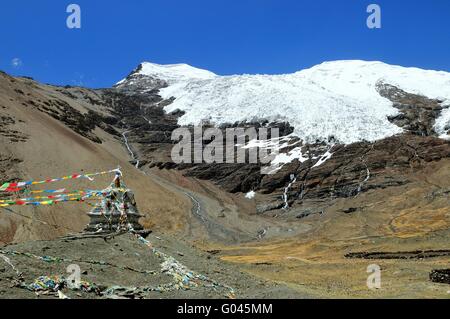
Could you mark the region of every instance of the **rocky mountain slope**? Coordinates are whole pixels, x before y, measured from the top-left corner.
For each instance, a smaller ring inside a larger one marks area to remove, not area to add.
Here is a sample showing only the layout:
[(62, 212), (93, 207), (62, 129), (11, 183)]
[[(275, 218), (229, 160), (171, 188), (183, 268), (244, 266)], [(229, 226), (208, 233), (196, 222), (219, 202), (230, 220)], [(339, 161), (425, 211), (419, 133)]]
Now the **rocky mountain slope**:
[[(449, 157), (448, 139), (450, 106), (450, 73), (392, 66), (378, 62), (352, 61), (337, 61), (325, 63), (291, 75), (269, 76), (220, 76), (185, 65), (163, 66), (144, 62), (126, 78), (116, 85), (116, 89), (129, 94), (158, 94), (166, 101), (159, 105), (180, 125), (191, 125), (203, 122), (218, 125), (222, 128), (240, 126), (244, 127), (268, 125), (279, 128), (286, 142), (281, 149), (282, 154), (274, 159), (283, 166), (269, 175), (260, 175), (261, 165), (228, 164), (176, 165), (168, 160), (169, 136), (175, 125), (163, 133), (150, 132), (159, 120), (151, 121), (152, 107), (144, 108), (145, 118), (151, 122), (140, 128), (136, 127), (129, 137), (141, 159), (142, 166), (182, 169), (187, 176), (213, 181), (229, 192), (273, 194), (269, 202), (266, 198), (258, 205), (257, 212), (262, 213), (296, 205), (301, 206), (305, 200), (327, 201), (337, 198), (349, 198), (369, 190), (407, 184), (409, 179), (404, 176), (414, 169), (424, 169), (428, 163)], [(155, 158), (155, 148), (164, 155)], [(155, 142), (155, 134), (162, 138)]]
[[(2, 178), (6, 181), (23, 178), (25, 170), (13, 171), (26, 161), (32, 167), (40, 167), (19, 153), (35, 143), (53, 148), (60, 140), (58, 136), (45, 138), (40, 129), (27, 133), (32, 126), (24, 124), (28, 121), (13, 113), (19, 112), (29, 117), (35, 114), (42, 120), (60, 124), (71, 131), (84, 148), (105, 150), (109, 164), (111, 149), (115, 157), (145, 171), (154, 169), (175, 169), (185, 176), (213, 182), (226, 192), (259, 195), (249, 200), (256, 205), (252, 213), (288, 216), (300, 218), (329, 209), (335, 200), (352, 198), (372, 190), (402, 186), (412, 182), (411, 175), (425, 170), (433, 163), (439, 163), (450, 156), (449, 142), (445, 139), (449, 96), (445, 84), (449, 77), (448, 73), (396, 67), (376, 62), (350, 61), (329, 62), (291, 75), (281, 76), (249, 76), (223, 77), (186, 65), (158, 65), (144, 62), (126, 78), (110, 89), (92, 90), (81, 88), (43, 86), (30, 79), (2, 76), (3, 100), (2, 135), (7, 141), (5, 150), (14, 149), (3, 153)], [(262, 175), (260, 164), (173, 164), (170, 154), (174, 143), (171, 138), (172, 132), (186, 121), (186, 116), (204, 120), (197, 112), (202, 106), (193, 111), (184, 100), (188, 94), (213, 94), (240, 97), (234, 101), (211, 102), (211, 108), (223, 109), (223, 103), (241, 109), (250, 104), (255, 105), (247, 112), (284, 112), (286, 100), (276, 107), (264, 108), (265, 103), (278, 103), (274, 97), (291, 92), (286, 87), (297, 92), (290, 97), (291, 107), (297, 107), (300, 113), (283, 122), (274, 117), (251, 122), (245, 112), (235, 116), (236, 123), (225, 123), (226, 118), (217, 119), (223, 130), (229, 127), (269, 126), (279, 128), (286, 142), (275, 160), (282, 164), (269, 175)], [(352, 117), (350, 124), (331, 113), (324, 117), (321, 108), (328, 106), (334, 113), (337, 103), (348, 110), (338, 112)], [(318, 129), (306, 136), (303, 123), (321, 113), (323, 124), (308, 124)], [(266, 88), (259, 94), (253, 86), (258, 80), (262, 86), (272, 85), (282, 89), (277, 93)], [(417, 80), (418, 75), (434, 82), (433, 86)], [(333, 136), (320, 130), (334, 126)], [(334, 102), (323, 100), (323, 90)], [(228, 92), (227, 89), (242, 90), (245, 94)], [(99, 158), (93, 159), (86, 155), (91, 163), (99, 163)], [(316, 87), (316, 93), (311, 94), (310, 86)], [(57, 155), (65, 154), (57, 146)], [(338, 79), (340, 84), (334, 85), (332, 79)], [(197, 92), (194, 88), (200, 86), (204, 88)], [(45, 151), (46, 156), (50, 156), (53, 151)], [(417, 92), (425, 92), (431, 96), (421, 95)], [(67, 163), (65, 159), (53, 162)], [(221, 81), (229, 83), (221, 87)]]
[[(129, 164), (129, 154), (123, 146), (121, 132), (111, 126), (118, 121), (99, 98), (99, 92), (80, 88), (66, 88), (44, 85), (27, 78), (14, 78), (5, 74), (0, 74), (0, 116), (2, 123), (0, 134), (1, 153), (0, 158), (0, 178), (2, 182), (29, 180), (39, 180), (69, 175), (76, 173), (87, 173), (113, 169), (120, 165), (124, 171), (130, 187), (136, 190), (142, 211), (158, 219), (158, 225), (177, 228), (183, 220), (177, 217), (188, 211), (189, 200), (162, 189)], [(62, 206), (42, 207), (11, 207), (3, 209), (0, 215), (0, 241), (5, 242), (55, 238), (61, 235), (83, 229), (88, 220), (86, 214), (90, 209), (88, 205), (68, 203)], [(86, 181), (57, 183), (55, 187), (71, 190), (87, 188), (105, 188), (111, 181), (113, 176), (100, 176), (94, 182)], [(148, 219), (144, 222), (149, 226), (154, 225), (154, 220)], [(172, 200), (169, 206), (167, 202), (164, 198)]]

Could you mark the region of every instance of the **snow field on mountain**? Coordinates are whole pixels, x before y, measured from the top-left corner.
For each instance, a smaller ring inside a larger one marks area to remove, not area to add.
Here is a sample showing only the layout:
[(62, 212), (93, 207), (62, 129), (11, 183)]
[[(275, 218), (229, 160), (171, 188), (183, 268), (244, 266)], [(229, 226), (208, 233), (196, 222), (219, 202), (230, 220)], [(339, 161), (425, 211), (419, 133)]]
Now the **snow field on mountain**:
[[(140, 73), (164, 79), (169, 83), (168, 87), (160, 91), (163, 98), (176, 97), (175, 102), (166, 107), (166, 111), (183, 110), (187, 113), (180, 118), (179, 125), (198, 124), (205, 120), (218, 124), (267, 119), (271, 121), (287, 121), (295, 127), (295, 135), (308, 142), (319, 140), (326, 141), (332, 136), (340, 142), (347, 144), (363, 140), (372, 141), (401, 133), (401, 129), (387, 120), (387, 116), (398, 114), (390, 101), (380, 96), (376, 89), (376, 84), (380, 81), (397, 86), (407, 92), (424, 95), (428, 97), (441, 99), (444, 104), (450, 104), (450, 73), (389, 65), (381, 62), (355, 61), (328, 62), (292, 74), (282, 75), (252, 75), (218, 76), (208, 71), (198, 69), (185, 65), (158, 66), (150, 63), (145, 64)], [(450, 111), (446, 109), (436, 123), (436, 130), (442, 134), (446, 125), (450, 123)]]

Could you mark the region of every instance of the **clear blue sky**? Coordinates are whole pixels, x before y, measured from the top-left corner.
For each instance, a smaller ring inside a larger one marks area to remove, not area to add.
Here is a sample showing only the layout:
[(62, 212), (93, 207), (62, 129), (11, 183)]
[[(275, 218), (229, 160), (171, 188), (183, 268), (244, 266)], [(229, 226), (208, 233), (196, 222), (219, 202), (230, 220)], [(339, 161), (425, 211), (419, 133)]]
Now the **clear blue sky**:
[[(138, 64), (143, 61), (162, 63), (186, 63), (221, 74), (260, 73), (272, 74), (293, 72), (327, 60), (348, 59), (380, 60), (387, 63), (450, 71), (450, 1), (445, 0), (264, 0), (70, 0), (0, 0), (0, 69), (15, 75), (27, 75), (44, 82), (56, 84), (80, 84), (91, 87), (108, 87), (125, 76)], [(71, 3), (80, 4), (82, 11), (82, 30), (71, 30), (66, 27), (66, 7)], [(382, 11), (382, 30), (371, 30), (366, 27), (366, 7), (372, 3), (380, 4)]]

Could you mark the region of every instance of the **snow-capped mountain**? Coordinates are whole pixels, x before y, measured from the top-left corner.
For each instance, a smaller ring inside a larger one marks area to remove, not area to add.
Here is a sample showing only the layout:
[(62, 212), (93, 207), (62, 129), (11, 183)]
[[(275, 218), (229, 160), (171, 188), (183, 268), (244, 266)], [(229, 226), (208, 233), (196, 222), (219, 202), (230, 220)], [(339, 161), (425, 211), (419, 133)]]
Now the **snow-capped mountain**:
[[(219, 76), (211, 72), (184, 64), (166, 65), (143, 63), (126, 79), (121, 81), (116, 85), (140, 84), (141, 89), (144, 81), (149, 79), (162, 81), (162, 85), (155, 86), (160, 90), (160, 95), (166, 99), (174, 97), (175, 101), (164, 108), (168, 113), (179, 109), (186, 112), (179, 120), (180, 125), (197, 124), (205, 120), (218, 124), (266, 119), (270, 121), (288, 121), (295, 129), (294, 134), (306, 141), (327, 140), (331, 135), (339, 142), (348, 144), (362, 140), (373, 141), (401, 133), (402, 129), (389, 121), (388, 117), (400, 113), (391, 101), (380, 95), (377, 89), (379, 84), (390, 84), (406, 92), (440, 100), (444, 109), (436, 120), (435, 131), (443, 137), (447, 137), (450, 121), (450, 109), (444, 107), (450, 104), (450, 73), (389, 65), (381, 62), (372, 62), (352, 60), (328, 62), (292, 74), (280, 75), (249, 75)], [(156, 88), (152, 82), (145, 85), (150, 90)]]
[[(138, 75), (152, 77), (158, 79), (163, 80), (167, 82), (167, 84), (172, 85), (183, 82), (188, 82), (196, 80), (203, 80), (212, 79), (218, 76), (217, 75), (209, 71), (196, 68), (186, 64), (177, 64), (161, 65), (148, 62), (143, 62), (130, 76), (130, 77)], [(117, 85), (124, 83), (128, 79), (124, 79), (116, 84)]]

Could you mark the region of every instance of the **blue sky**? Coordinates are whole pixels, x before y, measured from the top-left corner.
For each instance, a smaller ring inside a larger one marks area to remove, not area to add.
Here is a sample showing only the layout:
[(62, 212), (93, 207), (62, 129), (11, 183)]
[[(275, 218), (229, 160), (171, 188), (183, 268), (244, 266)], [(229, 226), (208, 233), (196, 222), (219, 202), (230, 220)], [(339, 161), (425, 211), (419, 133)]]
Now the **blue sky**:
[[(0, 5), (0, 69), (15, 75), (27, 75), (45, 83), (107, 87), (124, 77), (141, 61), (161, 63), (186, 63), (222, 74), (261, 73), (272, 74), (293, 72), (328, 60), (349, 59), (380, 60), (387, 63), (450, 71), (450, 0), (309, 0), (126, 0), (38, 0), (1, 0)], [(66, 7), (71, 3), (80, 4), (82, 12), (82, 27), (79, 31), (66, 28)], [(366, 7), (372, 3), (380, 4), (382, 11), (382, 28), (377, 30), (368, 29)]]

